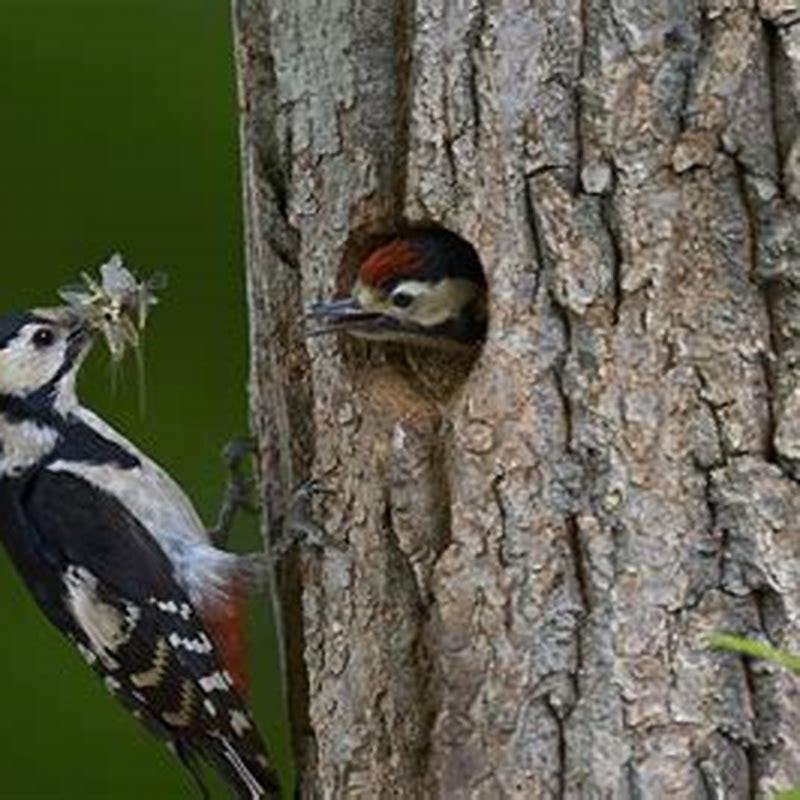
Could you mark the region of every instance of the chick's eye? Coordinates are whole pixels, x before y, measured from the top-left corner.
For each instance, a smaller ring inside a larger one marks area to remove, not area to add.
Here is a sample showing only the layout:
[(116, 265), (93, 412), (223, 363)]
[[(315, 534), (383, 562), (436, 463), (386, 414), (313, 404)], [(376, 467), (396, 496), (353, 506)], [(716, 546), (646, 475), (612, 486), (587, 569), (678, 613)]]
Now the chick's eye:
[(391, 299), (394, 306), (401, 308), (407, 308), (413, 301), (415, 297), (411, 294), (403, 291), (399, 291), (392, 294)]
[(34, 332), (32, 339), (34, 345), (38, 348), (45, 348), (53, 344), (55, 339), (55, 335), (51, 329), (47, 328), (39, 328)]

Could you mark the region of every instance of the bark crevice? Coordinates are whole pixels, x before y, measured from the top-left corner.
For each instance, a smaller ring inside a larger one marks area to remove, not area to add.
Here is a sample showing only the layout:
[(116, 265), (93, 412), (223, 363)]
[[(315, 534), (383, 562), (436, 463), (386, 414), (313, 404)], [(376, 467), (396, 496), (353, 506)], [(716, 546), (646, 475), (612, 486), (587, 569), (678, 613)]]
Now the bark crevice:
[[(337, 9), (306, 0), (240, 0), (258, 45), (241, 65), (246, 120), (260, 114), (268, 136), (244, 136), (256, 420), (264, 472), (303, 474), (313, 453), (315, 473), (335, 467), (336, 496), (325, 503), (327, 532), (349, 542), (349, 567), (333, 554), (300, 560), (288, 601), (302, 616), (308, 677), (307, 723), (315, 757), (297, 752), (308, 796), (397, 797), (752, 797), (790, 786), (800, 724), (781, 675), (706, 649), (708, 634), (725, 629), (800, 649), (800, 576), (796, 521), (800, 518), (800, 229), (795, 219), (800, 189), (800, 38), (781, 0), (760, 0), (757, 5), (555, 0), (533, 5), (470, 0), (462, 10), (440, 0), (360, 1)], [(442, 225), (475, 243), (490, 282), (490, 325), (484, 348), (468, 361), (320, 339), (301, 342), (289, 321), (307, 297), (348, 289), (336, 269), (354, 267), (374, 238), (420, 222)], [(266, 63), (268, 92), (252, 81)]]

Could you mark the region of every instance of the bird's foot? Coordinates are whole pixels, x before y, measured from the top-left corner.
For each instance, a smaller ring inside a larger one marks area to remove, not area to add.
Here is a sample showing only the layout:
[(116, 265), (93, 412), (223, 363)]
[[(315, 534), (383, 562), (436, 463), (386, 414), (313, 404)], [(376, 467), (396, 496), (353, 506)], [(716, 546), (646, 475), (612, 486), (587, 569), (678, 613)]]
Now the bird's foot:
[(342, 551), (346, 549), (343, 545), (332, 540), (326, 533), (323, 528), (312, 519), (309, 506), (313, 496), (321, 494), (332, 494), (332, 491), (323, 487), (318, 480), (311, 479), (304, 482), (293, 492), (286, 516), (278, 521), (277, 528), (278, 533), (272, 538), (268, 552), (257, 552), (237, 556), (237, 579), (252, 592), (262, 592), (272, 579), (274, 568), (295, 544), (305, 547), (327, 548), (332, 547)]
[(314, 496), (334, 493), (331, 489), (325, 488), (320, 480), (313, 478), (305, 481), (293, 492), (286, 515), (279, 526), (279, 533), (272, 545), (272, 551), (275, 558), (280, 559), (296, 544), (320, 548), (332, 547), (341, 550), (345, 549), (342, 544), (332, 539), (312, 517), (310, 505)]
[(253, 515), (259, 512), (259, 505), (255, 497), (255, 488), (253, 478), (245, 471), (245, 461), (256, 453), (256, 442), (251, 438), (236, 438), (224, 445), (221, 456), (228, 478), (214, 526), (209, 529), (209, 534), (214, 545), (224, 548), (238, 511), (244, 511)]

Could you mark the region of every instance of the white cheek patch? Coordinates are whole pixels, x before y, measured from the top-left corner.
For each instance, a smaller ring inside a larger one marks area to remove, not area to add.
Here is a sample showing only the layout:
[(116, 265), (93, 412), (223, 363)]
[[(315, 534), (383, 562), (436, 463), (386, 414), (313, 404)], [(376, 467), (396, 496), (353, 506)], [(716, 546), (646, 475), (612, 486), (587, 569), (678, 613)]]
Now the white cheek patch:
[(31, 335), (30, 326), (25, 326), (22, 330), (0, 353), (0, 394), (21, 396), (48, 384), (54, 377), (62, 365), (66, 356), (66, 343), (63, 339), (44, 350), (36, 350), (29, 340)]
[(394, 290), (414, 295), (415, 299), (406, 309), (392, 307), (390, 313), (398, 319), (412, 322), (427, 327), (433, 327), (457, 316), (466, 305), (475, 298), (477, 288), (474, 282), (461, 278), (445, 278), (432, 285), (419, 281), (408, 281), (400, 283)]

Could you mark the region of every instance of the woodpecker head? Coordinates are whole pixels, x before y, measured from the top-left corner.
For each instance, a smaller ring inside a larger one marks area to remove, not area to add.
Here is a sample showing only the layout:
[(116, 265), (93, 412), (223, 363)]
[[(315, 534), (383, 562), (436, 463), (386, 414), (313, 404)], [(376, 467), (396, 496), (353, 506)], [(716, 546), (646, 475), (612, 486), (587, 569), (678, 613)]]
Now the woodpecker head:
[(469, 344), (482, 340), (486, 329), (486, 282), (476, 252), (472, 246), (456, 235), (445, 231), (425, 231), (398, 238), (374, 251), (362, 262), (357, 280), (350, 297), (312, 304), (307, 315), (321, 325), (313, 334), (343, 331), (363, 338), (398, 341), (431, 346), (445, 346), (449, 343)]
[(80, 366), (91, 345), (92, 339), (85, 325), (74, 311), (66, 308), (41, 309), (0, 317), (0, 399), (21, 401), (32, 407), (66, 413), (76, 404), (75, 381)]

